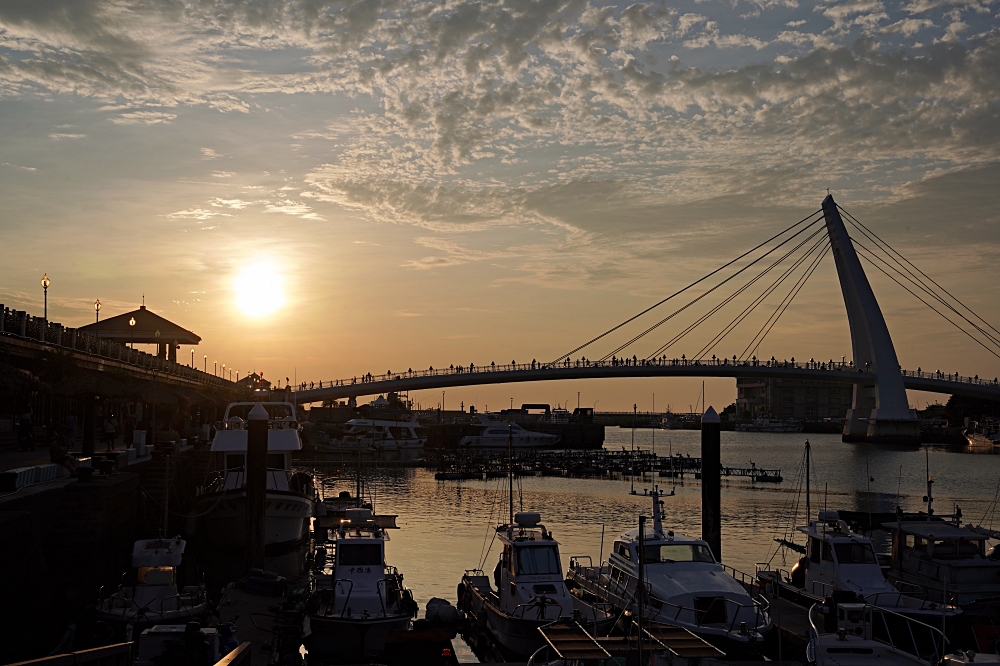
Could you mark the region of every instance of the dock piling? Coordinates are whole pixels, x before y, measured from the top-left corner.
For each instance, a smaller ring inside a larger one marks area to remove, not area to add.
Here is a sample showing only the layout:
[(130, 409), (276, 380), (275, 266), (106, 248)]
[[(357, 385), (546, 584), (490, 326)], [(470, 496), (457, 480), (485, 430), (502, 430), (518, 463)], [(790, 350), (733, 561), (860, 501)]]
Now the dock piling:
[(248, 439), (246, 465), (247, 511), (246, 540), (248, 569), (261, 568), (264, 560), (264, 521), (265, 513), (268, 435), (268, 415), (266, 409), (258, 402), (248, 414)]
[(702, 416), (701, 425), (702, 501), (702, 539), (708, 543), (717, 561), (722, 561), (721, 546), (721, 419), (711, 406)]

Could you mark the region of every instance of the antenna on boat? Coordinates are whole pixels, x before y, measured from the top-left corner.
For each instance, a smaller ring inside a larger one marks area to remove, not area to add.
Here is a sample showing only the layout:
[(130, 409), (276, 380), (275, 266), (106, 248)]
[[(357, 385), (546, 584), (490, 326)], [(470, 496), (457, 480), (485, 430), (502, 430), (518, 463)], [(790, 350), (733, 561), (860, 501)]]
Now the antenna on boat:
[(808, 438), (805, 443), (805, 460), (806, 482), (806, 519), (807, 525), (812, 515), (811, 509), (810, 490), (810, 474), (811, 452), (811, 446)]
[(655, 486), (650, 494), (651, 494), (653, 501), (653, 527), (654, 535), (662, 535), (662, 516), (660, 494), (657, 486)]

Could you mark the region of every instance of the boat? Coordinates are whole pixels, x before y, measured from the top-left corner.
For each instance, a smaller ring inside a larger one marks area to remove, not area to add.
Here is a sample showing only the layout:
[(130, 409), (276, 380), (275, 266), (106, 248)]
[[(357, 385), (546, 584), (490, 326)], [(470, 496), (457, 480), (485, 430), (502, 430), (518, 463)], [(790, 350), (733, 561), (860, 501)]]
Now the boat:
[(886, 579), (870, 538), (852, 531), (835, 510), (820, 510), (817, 518), (795, 529), (806, 536), (806, 546), (789, 541), (779, 540), (784, 546), (803, 555), (789, 572), (763, 566), (758, 569), (757, 577), (762, 585), (806, 609), (836, 593), (854, 593), (866, 604), (938, 625), (961, 614), (962, 610), (953, 606), (904, 594)]
[(558, 543), (542, 522), (538, 512), (520, 512), (513, 515), (513, 520), (496, 528), (496, 535), (502, 546), (502, 553), (493, 573), (493, 583), (482, 569), (467, 570), (458, 588), (458, 607), (470, 617), (478, 630), (487, 632), (505, 655), (526, 659), (545, 643), (538, 628), (557, 620), (574, 617), (574, 604), (562, 574)]
[(849, 596), (838, 599), (834, 597), (813, 605), (808, 611), (809, 627), (808, 661), (816, 666), (868, 666), (872, 664), (883, 664), (887, 666), (941, 666), (945, 664), (998, 663), (1000, 659), (997, 655), (980, 655), (962, 652), (946, 655), (947, 640), (940, 629), (886, 609), (868, 604), (858, 599)]
[(994, 447), (1000, 446), (1000, 424), (989, 417), (982, 422), (971, 421), (963, 431), (963, 434), (969, 447), (972, 449), (981, 451), (992, 452)]
[(197, 530), (210, 546), (223, 549), (244, 547), (245, 541), (247, 509), (246, 502), (246, 466), (248, 434), (246, 417), (256, 404), (262, 405), (268, 414), (267, 467), (264, 534), (266, 555), (274, 555), (296, 548), (306, 540), (309, 532), (309, 523), (314, 514), (317, 497), (311, 476), (303, 472), (292, 472), (291, 455), (303, 449), (294, 404), (288, 402), (235, 402), (228, 405), (211, 446), (215, 471), (210, 473), (204, 485), (198, 488), (194, 511), (199, 516)]
[(135, 629), (160, 624), (181, 624), (206, 616), (209, 610), (209, 602), (204, 585), (188, 585), (178, 590), (177, 571), (182, 562), (187, 542), (179, 536), (172, 538), (156, 538), (139, 540), (134, 543), (131, 560), (136, 572), (135, 583), (131, 585), (122, 585), (113, 593), (99, 599), (95, 611), (96, 618), (107, 622), (118, 628), (127, 627), (126, 636), (129, 641), (135, 633)]
[(473, 426), (480, 428), (477, 434), (463, 436), (458, 443), (458, 448), (475, 449), (506, 449), (510, 445), (516, 449), (551, 447), (558, 443), (559, 436), (550, 434), (525, 430), (519, 424), (491, 421), (487, 415), (477, 415)]
[(394, 567), (386, 564), (384, 546), (389, 537), (369, 507), (354, 507), (346, 510), (344, 518), (324, 543), (318, 544), (316, 554), (319, 566), (313, 581), (314, 588), (307, 601), (303, 632), (303, 642), (311, 656), (318, 655), (323, 658), (352, 663), (377, 657), (384, 651), (390, 632), (407, 631), (418, 609), (411, 592), (403, 585), (403, 575)]
[(361, 418), (348, 420), (344, 426), (344, 436), (340, 447), (372, 449), (383, 459), (402, 460), (413, 460), (420, 456), (427, 441), (427, 437), (421, 426), (411, 414), (409, 420), (394, 420), (374, 418)]
[(663, 528), (661, 495), (655, 488), (649, 495), (653, 501), (652, 530), (644, 526), (641, 541), (644, 554), (641, 570), (639, 564), (640, 534), (638, 529), (626, 531), (615, 540), (607, 561), (598, 567), (585, 566), (578, 557), (573, 559), (566, 578), (575, 595), (587, 601), (607, 602), (616, 608), (637, 615), (639, 604), (635, 598), (639, 580), (643, 580), (646, 590), (642, 604), (644, 621), (684, 628), (716, 646), (728, 655), (752, 656), (760, 651), (765, 636), (773, 627), (766, 600), (753, 598), (725, 567), (717, 562), (707, 542), (684, 536)]
[(738, 423), (734, 426), (736, 431), (745, 432), (778, 433), (795, 433), (802, 432), (804, 427), (803, 423), (792, 420), (773, 420), (761, 417), (751, 422)]

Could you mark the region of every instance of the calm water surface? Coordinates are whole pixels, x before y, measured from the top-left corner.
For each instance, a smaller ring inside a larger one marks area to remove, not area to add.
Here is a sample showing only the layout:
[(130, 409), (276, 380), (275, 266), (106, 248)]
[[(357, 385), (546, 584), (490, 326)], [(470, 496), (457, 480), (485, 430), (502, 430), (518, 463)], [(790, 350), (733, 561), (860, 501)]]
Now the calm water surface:
[[(840, 442), (840, 435), (777, 434), (722, 432), (722, 459), (723, 465), (780, 468), (785, 480), (782, 484), (752, 484), (747, 478), (722, 478), (722, 561), (736, 568), (752, 573), (757, 562), (793, 563), (791, 555), (776, 554), (773, 538), (786, 534), (805, 519), (804, 500), (799, 492), (804, 440), (812, 443), (812, 503), (814, 513), (825, 504), (831, 509), (893, 511), (898, 503), (906, 510), (920, 510), (925, 489), (925, 450), (901, 451)], [(373, 477), (377, 513), (398, 514), (399, 530), (392, 531), (386, 548), (387, 562), (399, 568), (421, 607), (433, 596), (455, 602), (457, 585), (465, 569), (480, 568), (492, 571), (498, 556), (493, 527), (507, 516), (506, 479), (483, 481), (436, 481), (431, 470), (380, 471)], [(516, 507), (540, 512), (543, 521), (560, 543), (564, 569), (572, 555), (590, 555), (596, 563), (600, 554), (603, 528), (605, 558), (613, 539), (625, 529), (635, 528), (640, 512), (650, 515), (650, 499), (629, 495), (630, 480), (575, 479), (552, 477), (531, 477), (515, 480)], [(1000, 456), (960, 453), (931, 446), (929, 457), (937, 513), (950, 513), (956, 503), (961, 507), (966, 521), (989, 525), (1000, 478)], [(701, 536), (701, 482), (689, 477), (675, 482), (676, 495), (665, 499), (665, 527), (693, 537)], [(700, 456), (700, 431), (637, 430), (634, 437), (637, 448)], [(632, 430), (608, 427), (605, 448), (632, 447)], [(331, 475), (324, 480), (325, 495), (354, 488), (352, 480)], [(462, 642), (455, 641), (463, 662), (473, 660)], [(651, 482), (635, 479), (636, 490), (651, 487)], [(671, 488), (671, 479), (656, 479), (662, 490)]]

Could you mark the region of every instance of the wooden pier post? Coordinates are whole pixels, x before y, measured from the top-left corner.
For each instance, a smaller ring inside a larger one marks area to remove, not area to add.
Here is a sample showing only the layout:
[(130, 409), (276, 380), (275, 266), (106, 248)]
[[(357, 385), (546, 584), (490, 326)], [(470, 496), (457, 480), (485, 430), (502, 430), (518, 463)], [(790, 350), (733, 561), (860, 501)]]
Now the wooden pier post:
[(710, 406), (701, 418), (702, 498), (702, 539), (708, 543), (717, 561), (722, 562), (721, 540), (721, 418)]
[(251, 410), (248, 416), (248, 438), (246, 466), (247, 518), (246, 529), (247, 569), (262, 568), (264, 560), (265, 534), (265, 518), (268, 430), (268, 413), (259, 401)]

